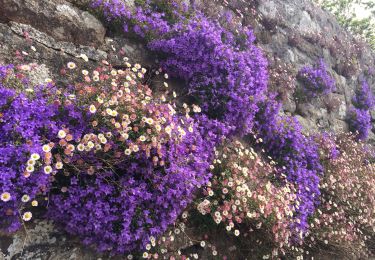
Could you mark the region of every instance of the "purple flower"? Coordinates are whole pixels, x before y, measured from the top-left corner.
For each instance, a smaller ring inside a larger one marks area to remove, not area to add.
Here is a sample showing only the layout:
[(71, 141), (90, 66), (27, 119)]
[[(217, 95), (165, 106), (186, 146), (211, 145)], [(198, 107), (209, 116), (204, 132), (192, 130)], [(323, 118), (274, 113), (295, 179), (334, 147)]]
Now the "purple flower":
[(374, 107), (375, 101), (374, 96), (369, 85), (366, 80), (363, 80), (360, 87), (356, 89), (355, 94), (355, 95), (352, 100), (354, 106), (358, 108), (366, 110), (370, 110)]
[[(59, 176), (56, 183), (57, 187), (52, 193), (48, 210), (48, 216), (70, 233), (79, 236), (85, 244), (94, 245), (100, 251), (110, 251), (114, 253), (124, 253), (144, 248), (149, 241), (151, 236), (158, 237), (173, 223), (187, 205), (191, 202), (193, 193), (197, 187), (206, 184), (210, 176), (208, 168), (213, 155), (213, 148), (212, 143), (209, 139), (203, 140), (198, 130), (193, 133), (189, 132), (181, 143), (167, 143), (165, 149), (166, 167), (155, 167), (150, 159), (143, 153), (134, 158), (129, 157), (116, 166), (116, 172), (110, 171), (99, 172), (92, 176), (85, 173), (81, 173), (74, 177)], [(67, 182), (70, 184), (66, 193), (58, 192)]]
[(318, 206), (320, 193), (319, 186), (320, 176), (322, 173), (322, 166), (319, 159), (318, 147), (313, 138), (307, 137), (301, 132), (301, 127), (296, 118), (278, 115), (280, 105), (272, 96), (264, 101), (263, 106), (257, 116), (254, 131), (257, 137), (264, 140), (256, 146), (264, 149), (278, 164), (282, 173), (286, 175), (289, 181), (296, 184), (297, 190), (297, 197), (300, 204), (295, 217), (299, 220), (299, 224), (294, 227), (298, 231), (306, 232), (308, 229), (308, 219), (315, 211), (316, 204)]
[[(322, 171), (322, 167), (319, 160), (317, 146), (312, 139), (303, 135), (299, 123), (293, 118), (278, 116), (280, 105), (273, 98), (265, 99), (268, 78), (267, 69), (267, 62), (260, 50), (254, 44), (255, 37), (249, 28), (236, 28), (237, 32), (231, 31), (220, 24), (207, 18), (197, 10), (188, 18), (182, 15), (176, 19), (169, 19), (165, 31), (158, 29), (154, 29), (158, 19), (152, 19), (142, 25), (136, 22), (138, 18), (143, 21), (142, 13), (151, 12), (161, 13), (160, 9), (147, 4), (138, 6), (137, 12), (133, 12), (123, 4), (119, 8), (119, 1), (113, 0), (103, 4), (98, 1), (96, 7), (102, 7), (106, 15), (111, 18), (113, 17), (127, 24), (132, 21), (140, 35), (148, 41), (148, 47), (160, 55), (163, 68), (171, 75), (184, 79), (186, 83), (185, 93), (192, 99), (194, 103), (199, 103), (205, 115), (197, 121), (201, 123), (201, 134), (214, 140), (224, 133), (228, 137), (235, 135), (243, 136), (253, 131), (264, 140), (259, 146), (275, 159), (282, 171), (298, 188), (298, 197), (300, 204), (297, 217), (300, 221), (298, 230), (307, 231), (307, 218), (314, 213), (319, 194), (319, 176)], [(334, 90), (335, 83), (326, 70), (324, 62), (320, 60), (315, 68), (307, 68), (302, 70), (301, 74), (306, 80), (306, 88), (315, 93), (328, 93)], [(117, 10), (127, 10), (120, 15)], [(164, 13), (156, 18), (166, 17)]]
[(326, 95), (330, 93), (336, 89), (335, 82), (332, 76), (328, 72), (324, 60), (320, 59), (313, 67), (307, 66), (304, 67), (298, 72), (297, 79), (301, 81), (304, 91), (308, 96), (315, 97), (319, 95)]
[(6, 202), (0, 200), (0, 230), (14, 231), (20, 227), (20, 209), (28, 205), (21, 201), (22, 195), (28, 195), (31, 201), (39, 195), (45, 194), (49, 190), (50, 183), (46, 174), (40, 170), (33, 170), (29, 176), (25, 175), (28, 160), (33, 153), (42, 154), (41, 147), (46, 138), (52, 138), (56, 130), (56, 121), (53, 119), (56, 113), (56, 109), (48, 103), (47, 97), (43, 94), (44, 86), (36, 87), (35, 94), (36, 98), (29, 98), (23, 94), (18, 94), (12, 90), (4, 88), (4, 82), (0, 84), (0, 111), (1, 115), (0, 120), (0, 194), (7, 192), (11, 194), (11, 200)]
[(369, 110), (353, 107), (349, 110), (348, 115), (348, 120), (350, 131), (351, 131), (357, 135), (357, 139), (360, 140), (366, 140), (370, 131), (371, 131), (372, 126), (371, 121), (371, 116)]
[(8, 74), (9, 70), (13, 69), (14, 66), (11, 64), (7, 65), (0, 65), (0, 80), (4, 78)]

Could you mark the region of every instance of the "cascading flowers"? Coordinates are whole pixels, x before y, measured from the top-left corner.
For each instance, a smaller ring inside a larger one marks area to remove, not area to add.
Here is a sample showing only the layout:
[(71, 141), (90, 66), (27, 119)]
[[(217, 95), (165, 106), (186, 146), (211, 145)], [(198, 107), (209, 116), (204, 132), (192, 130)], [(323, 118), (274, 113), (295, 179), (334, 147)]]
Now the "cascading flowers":
[[(207, 183), (210, 175), (208, 169), (213, 152), (214, 141), (202, 138), (200, 128), (190, 116), (192, 112), (201, 110), (195, 105), (192, 109), (185, 105), (181, 115), (173, 103), (167, 101), (166, 94), (161, 94), (160, 98), (155, 98), (150, 87), (141, 83), (147, 70), (138, 64), (132, 65), (126, 61), (124, 70), (113, 69), (108, 63), (92, 71), (82, 70), (81, 80), (66, 87), (55, 87), (51, 81), (46, 86), (36, 87), (24, 94), (25, 89), (13, 90), (8, 83), (12, 81), (5, 74), (10, 68), (2, 69), (4, 76), (1, 87), (1, 116), (0, 125), (3, 130), (0, 137), (2, 145), (0, 191), (2, 220), (1, 227), (12, 231), (17, 229), (23, 221), (29, 221), (36, 215), (33, 207), (47, 208), (47, 217), (54, 220), (70, 233), (80, 236), (85, 244), (94, 245), (98, 250), (122, 253), (144, 248), (151, 238), (162, 234), (175, 220), (190, 201), (196, 188)], [(67, 64), (69, 74), (65, 74), (68, 81), (76, 76), (77, 66), (71, 62)]]
[(360, 87), (356, 89), (354, 97), (352, 98), (353, 106), (348, 111), (348, 119), (349, 129), (354, 133), (356, 133), (357, 140), (366, 140), (372, 128), (370, 111), (373, 110), (375, 103), (375, 99), (371, 89), (369, 85), (366, 80), (362, 80)]
[(320, 201), (321, 202), (310, 222), (310, 231), (305, 243), (308, 251), (320, 250), (322, 246), (327, 248), (331, 247), (338, 249), (344, 254), (353, 258), (368, 258), (372, 253), (367, 246), (373, 241), (375, 233), (375, 176), (374, 151), (369, 147), (362, 143), (357, 143), (354, 137), (348, 134), (343, 134), (339, 136), (325, 135), (316, 137), (320, 145), (320, 154), (324, 167), (324, 176), (321, 180), (320, 185), (321, 192)]
[[(126, 63), (127, 69), (119, 70), (104, 66), (91, 72), (82, 70), (83, 81), (70, 87), (67, 92), (61, 92), (54, 101), (60, 108), (60, 116), (64, 118), (65, 125), (61, 125), (56, 137), (56, 142), (47, 142), (42, 146), (43, 152), (41, 156), (44, 163), (37, 168), (43, 170), (45, 174), (51, 176), (55, 187), (51, 191), (47, 216), (62, 226), (69, 232), (82, 238), (85, 244), (94, 245), (99, 250), (114, 253), (123, 253), (141, 249), (150, 242), (150, 237), (156, 237), (163, 233), (174, 221), (191, 200), (193, 191), (199, 186), (205, 184), (209, 179), (208, 162), (212, 153), (212, 147), (207, 145), (197, 130), (197, 126), (189, 114), (190, 109), (186, 106), (186, 115), (178, 115), (172, 103), (165, 102), (166, 97), (162, 95), (160, 99), (154, 97), (151, 88), (141, 83), (147, 70), (136, 64)], [(81, 121), (70, 120), (71, 116), (77, 114)], [(74, 71), (78, 68), (69, 66)], [(94, 217), (86, 218), (93, 213)]]
[[(251, 148), (246, 148), (240, 141), (233, 141), (224, 143), (222, 148), (218, 149), (211, 169), (213, 177), (203, 191), (203, 197), (197, 207), (198, 211), (203, 215), (209, 214), (217, 224), (221, 224), (229, 233), (247, 239), (249, 243), (257, 243), (257, 248), (254, 253), (260, 257), (273, 258), (285, 254), (287, 249), (293, 245), (292, 225), (295, 207), (296, 193), (294, 186), (281, 176), (276, 181), (277, 171), (274, 161), (267, 162)], [(261, 233), (265, 234), (262, 236), (255, 235)]]
[(31, 88), (24, 79), (25, 76), (22, 71), (11, 65), (0, 66), (0, 217), (0, 229), (11, 232), (20, 228), (22, 221), (29, 221), (32, 215), (29, 209), (38, 206), (36, 199), (40, 196), (47, 193), (50, 186), (49, 176), (44, 174), (42, 169), (37, 169), (37, 165), (41, 164), (42, 144), (48, 137), (52, 140), (57, 131), (58, 122), (56, 119), (57, 107), (49, 102), (49, 93), (53, 93), (54, 90), (51, 85), (34, 86)]
[(312, 67), (308, 66), (303, 67), (298, 73), (297, 78), (302, 83), (303, 91), (310, 97), (316, 97), (320, 95), (326, 95), (330, 93), (336, 89), (335, 82), (334, 78), (328, 73), (327, 67), (323, 59), (319, 59), (317, 63)]

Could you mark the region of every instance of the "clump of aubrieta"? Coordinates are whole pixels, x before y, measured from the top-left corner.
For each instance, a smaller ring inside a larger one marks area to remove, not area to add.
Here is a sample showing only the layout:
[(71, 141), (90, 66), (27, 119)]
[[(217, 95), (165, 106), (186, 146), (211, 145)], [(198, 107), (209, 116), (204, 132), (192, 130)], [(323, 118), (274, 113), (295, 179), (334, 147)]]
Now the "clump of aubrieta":
[(315, 97), (321, 95), (326, 95), (330, 93), (335, 90), (336, 86), (335, 85), (335, 81), (328, 71), (325, 63), (323, 59), (321, 59), (313, 66), (306, 66), (302, 68), (298, 73), (297, 78), (302, 84), (302, 88), (305, 94), (311, 97)]
[(370, 111), (374, 108), (375, 101), (374, 96), (369, 85), (367, 81), (363, 80), (360, 86), (356, 89), (354, 97), (352, 98), (353, 106), (348, 111), (348, 122), (350, 130), (357, 135), (358, 140), (366, 140), (372, 128)]

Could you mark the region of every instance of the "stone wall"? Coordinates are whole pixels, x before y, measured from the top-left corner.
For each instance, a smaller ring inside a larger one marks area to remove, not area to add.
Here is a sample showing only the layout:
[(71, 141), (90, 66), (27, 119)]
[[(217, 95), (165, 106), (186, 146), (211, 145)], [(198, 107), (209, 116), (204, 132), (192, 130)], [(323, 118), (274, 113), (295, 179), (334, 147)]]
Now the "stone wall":
[[(327, 97), (315, 98), (308, 101), (298, 100), (293, 93), (293, 89), (282, 82), (277, 82), (271, 87), (282, 92), (286, 92), (283, 109), (286, 114), (295, 115), (305, 128), (306, 131), (331, 130), (338, 132), (348, 130), (348, 126), (345, 121), (346, 111), (350, 106), (354, 90), (359, 86), (361, 80), (366, 78), (374, 91), (375, 89), (375, 53), (364, 43), (355, 39), (339, 25), (333, 16), (313, 4), (311, 0), (254, 0), (250, 1), (238, 0), (228, 2), (219, 0), (215, 1), (209, 0), (204, 0), (199, 4), (211, 15), (217, 17), (224, 16), (225, 13), (231, 13), (240, 24), (253, 26), (257, 38), (258, 44), (268, 56), (271, 70), (279, 68), (284, 71), (282, 77), (295, 76), (300, 68), (305, 65), (312, 65), (320, 58), (324, 58), (337, 83), (337, 90)], [(375, 136), (373, 131), (369, 137), (369, 141), (375, 142)], [(302, 87), (296, 81), (296, 87)]]
[[(346, 131), (348, 127), (345, 121), (346, 111), (351, 104), (354, 89), (359, 85), (359, 81), (366, 76), (371, 86), (375, 90), (375, 75), (370, 75), (375, 68), (375, 54), (364, 44), (356, 40), (340, 27), (333, 17), (312, 4), (310, 0), (267, 0), (255, 1), (235, 0), (228, 3), (224, 0), (202, 0), (198, 3), (209, 15), (219, 16), (225, 13), (232, 13), (236, 21), (245, 25), (252, 25), (256, 34), (258, 44), (268, 56), (271, 70), (278, 70), (281, 76), (287, 79), (271, 86), (276, 90), (285, 93), (283, 109), (285, 114), (296, 115), (305, 128), (305, 132), (320, 130)], [(154, 66), (154, 57), (146, 51), (142, 43), (111, 32), (95, 17), (83, 9), (87, 1), (82, 0), (0, 0), (0, 63), (40, 63), (38, 70), (34, 72), (33, 78), (34, 82), (41, 82), (50, 77), (57, 77), (64, 82), (64, 77), (59, 76), (61, 68), (69, 61), (73, 61), (82, 66), (95, 67), (103, 60), (108, 60), (114, 64), (122, 64), (116, 55), (116, 50), (122, 49), (133, 62), (139, 62), (149, 67)], [(96, 259), (100, 256), (79, 246), (79, 242), (54, 229), (51, 223), (41, 221), (32, 225), (12, 236), (0, 235), (0, 259), (74, 259)], [(293, 93), (295, 87), (300, 87), (298, 82), (294, 83), (293, 78), (302, 66), (312, 64), (320, 57), (324, 58), (337, 82), (337, 90), (328, 97), (316, 98), (306, 101), (299, 100)], [(370, 141), (375, 142), (375, 133), (370, 133)], [(373, 119), (375, 123), (375, 113)]]
[[(295, 114), (306, 129), (318, 130), (326, 130), (331, 129), (337, 131), (347, 130), (347, 124), (344, 122), (347, 108), (351, 105), (351, 101), (354, 91), (360, 83), (361, 79), (366, 78), (370, 81), (371, 87), (375, 88), (374, 74), (370, 77), (365, 77), (365, 73), (375, 67), (375, 54), (364, 44), (357, 41), (338, 25), (333, 17), (315, 6), (308, 0), (299, 1), (295, 0), (288, 1), (262, 1), (258, 9), (266, 21), (276, 20), (278, 24), (270, 40), (261, 43), (262, 48), (272, 57), (277, 57), (286, 63), (291, 65), (297, 70), (307, 64), (313, 64), (318, 58), (322, 57), (330, 67), (330, 71), (337, 83), (337, 90), (328, 97), (319, 98), (304, 102), (299, 101), (294, 98), (289, 98), (284, 104), (284, 112)], [(337, 106), (332, 110), (326, 106), (330, 99), (335, 99)], [(374, 133), (370, 137), (374, 142)]]

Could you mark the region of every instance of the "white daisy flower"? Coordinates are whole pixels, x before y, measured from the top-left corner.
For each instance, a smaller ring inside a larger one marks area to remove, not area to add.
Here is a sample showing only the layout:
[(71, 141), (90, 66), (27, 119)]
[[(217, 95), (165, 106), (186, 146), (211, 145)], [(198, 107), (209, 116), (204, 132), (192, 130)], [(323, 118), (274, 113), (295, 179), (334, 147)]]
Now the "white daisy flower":
[(67, 65), (68, 68), (71, 69), (75, 69), (76, 68), (76, 64), (73, 62), (68, 62)]
[(57, 170), (58, 168), (59, 170), (63, 168), (63, 163), (61, 162), (57, 162), (55, 166)]
[(90, 105), (89, 109), (90, 113), (93, 113), (94, 114), (97, 110), (95, 106), (96, 105)]
[(30, 158), (34, 160), (39, 160), (40, 159), (40, 155), (38, 153), (35, 153), (31, 154)]
[(22, 217), (22, 218), (24, 221), (28, 221), (31, 220), (32, 216), (32, 213), (30, 212), (25, 212)]
[(11, 194), (8, 192), (3, 192), (0, 197), (3, 202), (6, 202), (10, 200), (11, 198)]
[(29, 195), (26, 194), (21, 197), (21, 201), (25, 203), (29, 201), (30, 199)]
[(45, 166), (44, 169), (44, 173), (46, 174), (50, 174), (52, 171), (53, 170), (51, 166)]
[(29, 165), (26, 167), (26, 171), (29, 173), (35, 172), (34, 171), (34, 166), (33, 165)]
[(59, 130), (58, 135), (59, 138), (62, 139), (66, 137), (66, 132), (63, 130)]
[(42, 150), (46, 153), (50, 152), (51, 151), (51, 147), (47, 144), (45, 145), (43, 145)]

